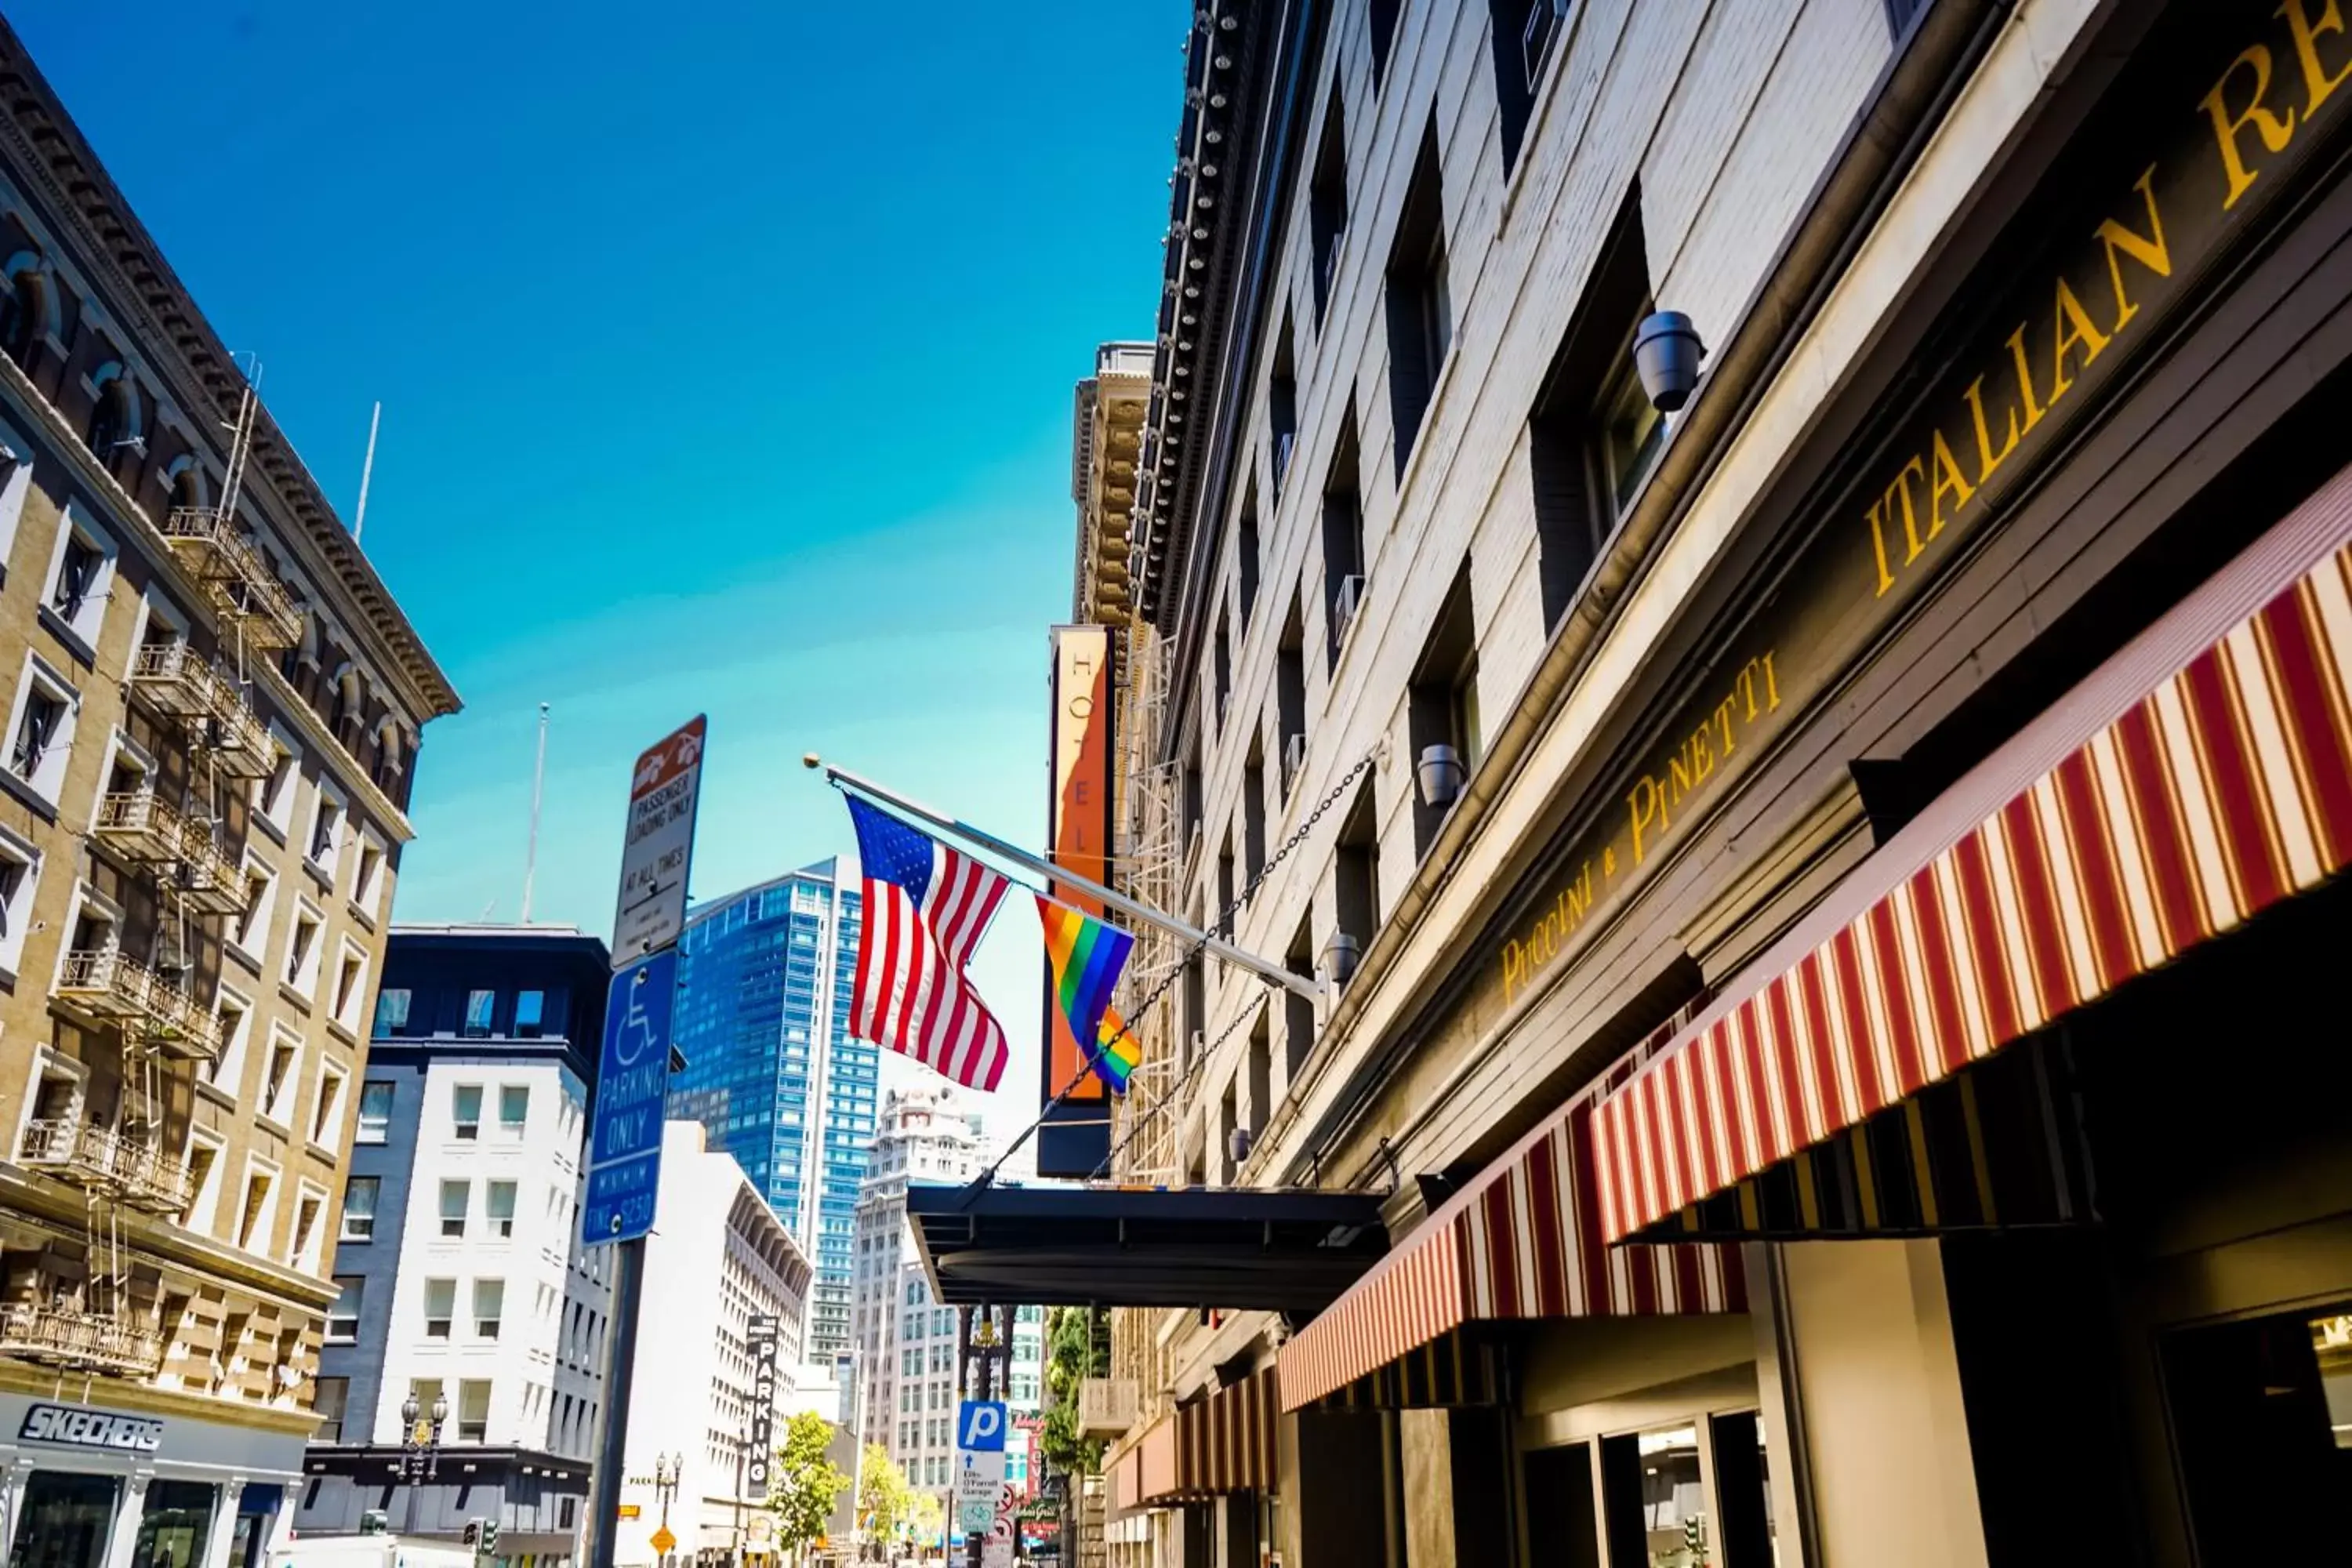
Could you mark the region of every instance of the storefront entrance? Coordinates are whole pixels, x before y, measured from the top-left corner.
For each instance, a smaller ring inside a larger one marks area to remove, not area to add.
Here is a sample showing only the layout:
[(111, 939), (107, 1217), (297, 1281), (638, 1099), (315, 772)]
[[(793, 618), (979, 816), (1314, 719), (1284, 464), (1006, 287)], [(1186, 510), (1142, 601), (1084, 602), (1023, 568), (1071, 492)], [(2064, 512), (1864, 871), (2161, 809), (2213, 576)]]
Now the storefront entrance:
[(8, 1568), (101, 1568), (117, 1508), (120, 1483), (116, 1478), (37, 1470), (29, 1477), (13, 1536)]
[(132, 1554), (131, 1568), (201, 1568), (217, 1489), (212, 1483), (158, 1479), (150, 1483)]

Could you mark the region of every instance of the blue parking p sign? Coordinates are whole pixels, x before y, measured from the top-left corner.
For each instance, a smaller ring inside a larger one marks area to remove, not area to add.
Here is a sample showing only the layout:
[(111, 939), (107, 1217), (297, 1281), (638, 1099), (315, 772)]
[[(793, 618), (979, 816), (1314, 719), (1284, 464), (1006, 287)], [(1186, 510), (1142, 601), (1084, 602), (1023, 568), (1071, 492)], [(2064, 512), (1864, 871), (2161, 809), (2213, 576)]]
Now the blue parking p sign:
[(614, 973), (608, 996), (599, 1076), (592, 1115), (587, 1191), (581, 1211), (583, 1246), (640, 1238), (650, 1229), (657, 1189), (661, 1141), (667, 1086), (677, 961), (675, 950), (663, 950), (628, 965)]
[(1003, 1452), (1006, 1447), (1006, 1405), (1000, 1402), (966, 1400), (961, 1403), (959, 1409), (957, 1447), (961, 1450), (979, 1452)]

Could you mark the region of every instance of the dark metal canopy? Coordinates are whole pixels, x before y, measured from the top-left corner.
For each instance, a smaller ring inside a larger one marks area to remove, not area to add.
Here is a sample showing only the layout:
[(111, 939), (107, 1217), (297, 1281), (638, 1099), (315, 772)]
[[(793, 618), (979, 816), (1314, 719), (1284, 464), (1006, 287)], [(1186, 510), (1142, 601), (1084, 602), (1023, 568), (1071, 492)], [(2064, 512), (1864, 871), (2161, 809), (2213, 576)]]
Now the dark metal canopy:
[(1387, 1252), (1378, 1194), (1286, 1190), (909, 1185), (906, 1208), (936, 1298), (948, 1305), (1002, 1303), (1234, 1309), (1312, 1314), (1328, 1306)]

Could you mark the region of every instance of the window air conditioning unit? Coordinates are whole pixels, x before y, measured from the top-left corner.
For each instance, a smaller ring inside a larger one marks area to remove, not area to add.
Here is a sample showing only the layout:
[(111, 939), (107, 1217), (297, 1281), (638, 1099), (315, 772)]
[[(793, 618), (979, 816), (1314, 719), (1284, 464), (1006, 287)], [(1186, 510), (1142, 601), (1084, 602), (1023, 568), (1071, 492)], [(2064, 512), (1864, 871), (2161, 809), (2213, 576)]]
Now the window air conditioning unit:
[(1333, 642), (1336, 647), (1343, 641), (1361, 604), (1367, 586), (1367, 578), (1360, 574), (1342, 578), (1335, 597), (1334, 611)]
[(1282, 756), (1283, 780), (1286, 790), (1293, 784), (1303, 769), (1306, 758), (1307, 738), (1303, 733), (1293, 733), (1284, 739)]

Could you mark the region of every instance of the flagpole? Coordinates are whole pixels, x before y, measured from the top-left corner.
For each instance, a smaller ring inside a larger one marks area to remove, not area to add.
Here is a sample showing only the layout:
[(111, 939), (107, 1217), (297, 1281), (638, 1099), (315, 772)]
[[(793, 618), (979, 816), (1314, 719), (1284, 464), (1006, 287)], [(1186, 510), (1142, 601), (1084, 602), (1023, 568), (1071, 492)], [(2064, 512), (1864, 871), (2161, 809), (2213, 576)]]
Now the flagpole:
[(828, 782), (867, 796), (1044, 878), (1098, 899), (1107, 906), (1203, 948), (1226, 962), (1313, 1001), (1321, 1000), (1321, 989), (1312, 976), (1301, 975), (1092, 880), (1074, 873), (939, 811), (894, 792), (862, 776), (826, 763), (814, 752), (803, 758), (806, 767), (822, 771)]

